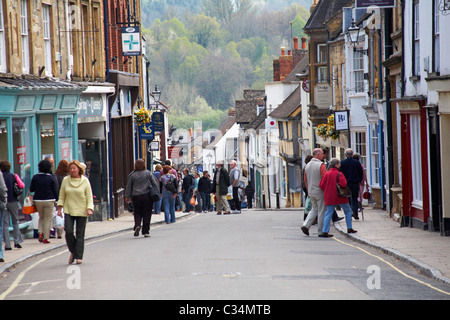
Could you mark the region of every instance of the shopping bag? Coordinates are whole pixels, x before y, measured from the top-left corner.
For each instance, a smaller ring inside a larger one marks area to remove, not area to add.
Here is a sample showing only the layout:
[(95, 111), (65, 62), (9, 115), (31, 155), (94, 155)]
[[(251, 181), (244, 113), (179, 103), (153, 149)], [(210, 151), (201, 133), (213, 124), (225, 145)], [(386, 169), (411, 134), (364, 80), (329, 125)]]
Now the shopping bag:
[(24, 206), (23, 204), (22, 210), (23, 214), (31, 214), (37, 212), (37, 210), (33, 203), (32, 198), (30, 194), (28, 194), (25, 199), (24, 202)]

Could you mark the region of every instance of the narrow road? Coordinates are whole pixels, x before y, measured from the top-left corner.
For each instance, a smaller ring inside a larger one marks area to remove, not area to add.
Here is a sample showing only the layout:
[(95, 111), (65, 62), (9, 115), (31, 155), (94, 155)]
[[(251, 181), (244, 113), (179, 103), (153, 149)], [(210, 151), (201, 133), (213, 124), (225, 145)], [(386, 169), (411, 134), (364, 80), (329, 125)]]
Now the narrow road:
[(55, 251), (29, 260), (21, 264), (0, 281), (0, 296), (8, 300), (29, 300), (52, 299), (64, 300), (83, 299), (122, 299), (206, 300), (279, 300), (330, 299), (348, 300), (383, 299), (450, 299), (450, 288), (420, 275), (407, 266), (382, 253), (355, 243), (335, 233), (335, 238), (326, 239), (317, 237), (317, 232), (312, 227), (312, 235), (308, 237), (303, 235), (299, 228), (302, 217), (297, 211), (273, 212), (257, 211), (238, 215), (195, 214), (187, 219), (172, 224), (153, 227), (150, 238), (134, 237), (131, 232), (121, 233), (87, 242), (83, 265), (67, 265), (69, 254), (66, 250)]

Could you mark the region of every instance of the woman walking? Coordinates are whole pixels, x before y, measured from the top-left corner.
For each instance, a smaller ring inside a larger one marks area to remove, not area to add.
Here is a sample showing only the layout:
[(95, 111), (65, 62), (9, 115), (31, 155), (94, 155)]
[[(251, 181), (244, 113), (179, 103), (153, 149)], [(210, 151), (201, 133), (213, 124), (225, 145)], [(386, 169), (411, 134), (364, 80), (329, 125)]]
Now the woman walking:
[(339, 172), (340, 161), (334, 157), (330, 162), (328, 171), (325, 174), (321, 180), (319, 186), (324, 192), (324, 197), (326, 209), (322, 231), (323, 231), (322, 237), (332, 237), (333, 235), (329, 234), (330, 224), (336, 205), (338, 205), (344, 210), (348, 233), (356, 233), (356, 230), (352, 229), (352, 210), (347, 197), (339, 197), (337, 191), (337, 182), (342, 187), (347, 187), (347, 182), (343, 173)]
[(51, 169), (52, 165), (50, 161), (46, 160), (39, 161), (38, 168), (39, 172), (31, 178), (30, 188), (30, 192), (34, 192), (33, 201), (39, 214), (39, 220), (38, 229), (39, 235), (38, 240), (45, 244), (50, 243), (48, 240), (50, 236), (50, 230), (52, 226), (52, 222), (55, 202), (58, 198), (58, 187), (56, 179), (51, 173)]
[(83, 259), (84, 249), (85, 232), (88, 216), (92, 215), (94, 209), (92, 189), (88, 178), (84, 176), (84, 171), (81, 165), (77, 160), (72, 160), (69, 165), (69, 175), (63, 179), (57, 204), (58, 208), (58, 215), (62, 217), (62, 208), (64, 211), (66, 243), (71, 254), (69, 260), (70, 265), (76, 260), (76, 264), (81, 264)]
[(19, 227), (19, 216), (18, 195), (14, 190), (14, 186), (17, 185), (20, 190), (23, 190), (24, 184), (17, 174), (10, 173), (11, 166), (10, 161), (4, 160), (0, 162), (0, 169), (4, 179), (7, 190), (7, 199), (6, 210), (4, 211), (3, 222), (3, 240), (5, 243), (5, 250), (12, 250), (11, 246), (9, 228), (11, 219), (13, 231), (14, 245), (15, 248), (21, 248), (20, 244), (24, 241)]
[(177, 181), (175, 175), (171, 173), (171, 167), (166, 164), (163, 168), (163, 174), (160, 178), (162, 189), (162, 198), (166, 224), (173, 223), (175, 222), (175, 199), (177, 196)]
[(144, 237), (149, 237), (151, 217), (153, 205), (153, 201), (150, 196), (150, 192), (151, 188), (156, 188), (156, 191), (159, 195), (159, 183), (151, 172), (145, 168), (145, 160), (141, 159), (137, 159), (135, 163), (135, 169), (129, 175), (125, 195), (125, 202), (128, 203), (132, 201), (135, 209), (134, 214), (134, 236), (138, 237), (141, 230)]

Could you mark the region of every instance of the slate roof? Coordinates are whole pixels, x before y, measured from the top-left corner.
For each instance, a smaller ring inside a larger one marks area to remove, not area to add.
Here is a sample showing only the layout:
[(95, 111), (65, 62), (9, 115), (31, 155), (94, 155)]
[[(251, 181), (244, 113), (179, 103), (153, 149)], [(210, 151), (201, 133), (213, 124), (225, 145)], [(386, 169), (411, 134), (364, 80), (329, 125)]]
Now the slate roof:
[(55, 90), (66, 89), (81, 90), (85, 89), (85, 86), (74, 83), (66, 82), (54, 79), (46, 78), (42, 78), (26, 76), (20, 76), (18, 77), (0, 77), (0, 87), (6, 88), (25, 89), (31, 90), (46, 89), (51, 89)]
[(344, 7), (352, 6), (355, 1), (343, 0), (320, 0), (311, 15), (306, 24), (304, 28), (305, 32), (312, 31), (316, 29), (322, 29), (324, 22), (328, 20), (332, 16), (342, 9)]

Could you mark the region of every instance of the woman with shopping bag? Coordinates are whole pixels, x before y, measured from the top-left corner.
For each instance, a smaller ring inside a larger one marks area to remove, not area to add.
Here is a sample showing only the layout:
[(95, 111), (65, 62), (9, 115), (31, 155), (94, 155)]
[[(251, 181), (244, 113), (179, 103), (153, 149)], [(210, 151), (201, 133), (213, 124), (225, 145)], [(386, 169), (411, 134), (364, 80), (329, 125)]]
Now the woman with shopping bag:
[(39, 214), (39, 220), (38, 231), (39, 233), (38, 240), (45, 244), (50, 243), (48, 239), (50, 238), (50, 230), (52, 227), (52, 222), (55, 202), (58, 198), (58, 187), (56, 179), (51, 173), (52, 164), (47, 160), (41, 160), (38, 165), (38, 174), (34, 175), (31, 181), (29, 191), (34, 193), (33, 198), (33, 202)]

